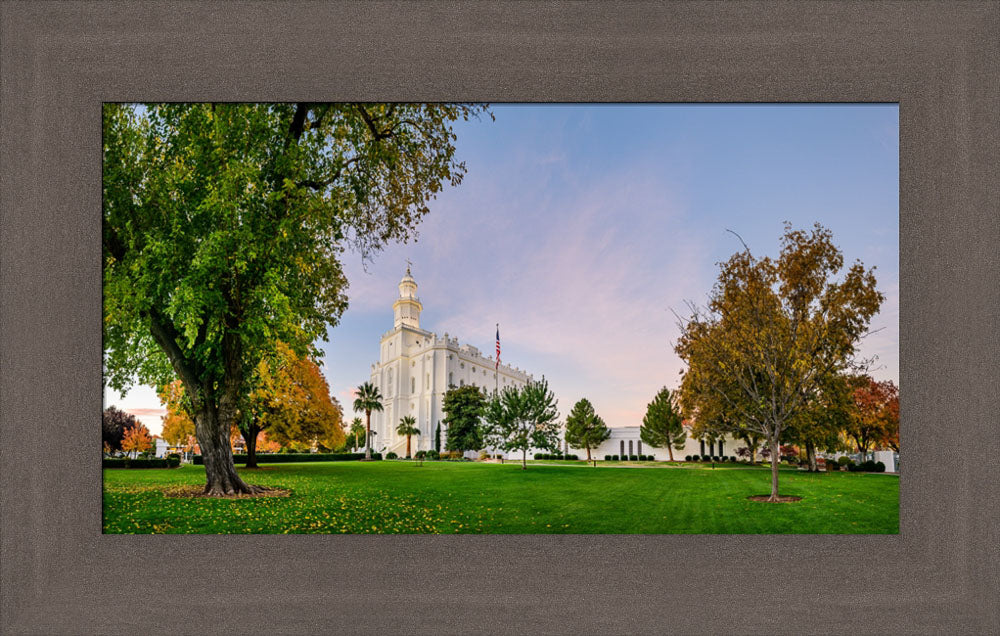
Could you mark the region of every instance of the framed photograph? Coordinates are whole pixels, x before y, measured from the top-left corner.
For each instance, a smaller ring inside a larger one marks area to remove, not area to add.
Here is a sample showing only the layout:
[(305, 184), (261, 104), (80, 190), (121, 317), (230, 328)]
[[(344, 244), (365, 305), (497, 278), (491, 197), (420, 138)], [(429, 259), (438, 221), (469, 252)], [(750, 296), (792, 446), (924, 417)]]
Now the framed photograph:
[(642, 5), (314, 3), (97, 4), (5, 4), (2, 12), (3, 246), (0, 623), (5, 633), (766, 633), (781, 632), (986, 633), (998, 630), (995, 478), (989, 469), (996, 417), (998, 181), (997, 5), (704, 3)]

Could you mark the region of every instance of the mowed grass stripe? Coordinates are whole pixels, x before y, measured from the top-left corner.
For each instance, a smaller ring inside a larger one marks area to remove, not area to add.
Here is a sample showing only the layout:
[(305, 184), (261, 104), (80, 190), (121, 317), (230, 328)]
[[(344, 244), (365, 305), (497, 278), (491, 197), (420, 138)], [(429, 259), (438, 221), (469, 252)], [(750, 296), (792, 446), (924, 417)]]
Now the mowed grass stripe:
[(523, 471), (518, 464), (426, 462), (420, 467), (411, 462), (382, 461), (285, 464), (266, 465), (260, 470), (242, 470), (245, 479), (252, 483), (292, 489), (292, 497), (231, 500), (166, 498), (161, 491), (168, 486), (204, 483), (203, 467), (187, 466), (171, 470), (104, 470), (104, 530), (108, 533), (700, 533), (898, 533), (899, 477), (890, 475), (851, 473), (810, 474), (793, 470), (781, 471), (781, 493), (804, 497), (800, 503), (770, 504), (747, 501), (746, 496), (770, 492), (769, 467), (664, 468), (576, 467), (536, 464)]

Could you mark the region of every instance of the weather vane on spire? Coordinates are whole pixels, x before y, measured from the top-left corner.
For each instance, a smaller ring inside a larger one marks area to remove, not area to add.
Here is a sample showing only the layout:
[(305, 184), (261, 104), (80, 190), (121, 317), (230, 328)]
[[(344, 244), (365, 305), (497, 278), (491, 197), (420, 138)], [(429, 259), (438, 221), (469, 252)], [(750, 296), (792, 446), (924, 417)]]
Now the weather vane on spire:
[(412, 265), (411, 261), (407, 257), (406, 261), (407, 265), (407, 275), (411, 275), (410, 269)]

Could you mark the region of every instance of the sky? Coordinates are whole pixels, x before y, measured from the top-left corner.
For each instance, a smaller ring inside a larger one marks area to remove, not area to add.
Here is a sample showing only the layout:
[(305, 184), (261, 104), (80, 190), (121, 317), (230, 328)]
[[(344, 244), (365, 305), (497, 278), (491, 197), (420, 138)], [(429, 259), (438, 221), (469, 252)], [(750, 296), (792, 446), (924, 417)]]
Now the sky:
[[(366, 262), (354, 251), (343, 254), (350, 306), (321, 347), (325, 354), (321, 366), (334, 396), (351, 419), (352, 388), (370, 379), (370, 365), (377, 360), (380, 335), (393, 327), (392, 305), (409, 258), (423, 306), (420, 327), (478, 347), (486, 356), (494, 352), (495, 326), (499, 321), (503, 362), (547, 379), (558, 400), (562, 418), (579, 398), (587, 397), (609, 426), (639, 426), (647, 404), (661, 387), (677, 388), (683, 365), (672, 349), (679, 333), (676, 314), (688, 316), (687, 300), (703, 305), (718, 275), (718, 264), (742, 248), (735, 231), (756, 255), (777, 255), (785, 221), (806, 230), (818, 222), (831, 230), (847, 264), (859, 260), (874, 270), (884, 302), (859, 350), (862, 356), (877, 356), (873, 377), (898, 383), (898, 107), (894, 104), (780, 105), (492, 105), (495, 118), (455, 124), (457, 157), (468, 170), (460, 186), (445, 189), (431, 204), (415, 242), (390, 245)], [(125, 398), (106, 388), (105, 402), (133, 412), (156, 434), (163, 411), (153, 389), (136, 386)]]

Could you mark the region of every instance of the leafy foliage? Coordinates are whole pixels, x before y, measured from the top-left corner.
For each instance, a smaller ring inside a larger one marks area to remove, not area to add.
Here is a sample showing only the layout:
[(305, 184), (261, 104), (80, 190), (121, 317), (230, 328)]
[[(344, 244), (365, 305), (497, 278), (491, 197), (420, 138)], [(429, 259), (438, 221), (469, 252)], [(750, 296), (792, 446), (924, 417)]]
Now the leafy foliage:
[(853, 392), (853, 400), (855, 408), (853, 415), (847, 422), (846, 430), (854, 442), (857, 449), (863, 455), (880, 444), (885, 444), (898, 452), (899, 444), (899, 419), (898, 390), (892, 381), (877, 382), (869, 376), (855, 377), (855, 388)]
[(587, 453), (587, 460), (591, 460), (591, 449), (597, 447), (610, 437), (610, 431), (601, 417), (597, 415), (591, 403), (585, 398), (578, 401), (567, 416), (566, 420), (565, 441), (574, 448), (584, 448)]
[(103, 318), (106, 382), (123, 393), (135, 380), (160, 387), (179, 377), (191, 402), (199, 444), (206, 459), (207, 489), (215, 493), (247, 492), (248, 488), (235, 473), (227, 437), (238, 411), (246, 375), (282, 340), (302, 356), (337, 323), (347, 305), (346, 284), (339, 256), (348, 245), (368, 256), (390, 242), (414, 239), (418, 221), (428, 212), (428, 202), (447, 184), (459, 184), (466, 168), (455, 160), (453, 121), (478, 116), (486, 107), (448, 104), (173, 104), (103, 106)]
[(481, 422), (486, 402), (486, 394), (479, 387), (472, 385), (457, 387), (451, 387), (444, 393), (442, 410), (445, 414), (444, 422), (447, 427), (447, 440), (444, 449), (461, 451), (470, 450), (478, 450), (483, 447), (483, 441), (481, 429)]
[(260, 361), (254, 375), (257, 380), (249, 398), (250, 407), (245, 418), (241, 418), (241, 432), (249, 444), (251, 436), (255, 437), (260, 430), (268, 430), (268, 439), (281, 446), (297, 443), (307, 448), (314, 445), (332, 448), (343, 444), (345, 436), (341, 425), (342, 411), (336, 399), (330, 396), (328, 385), (317, 364), (308, 358), (297, 355), (288, 345), (278, 342), (276, 355)]
[(486, 444), (507, 451), (521, 450), (522, 454), (522, 468), (526, 468), (527, 451), (531, 448), (557, 451), (559, 426), (556, 420), (558, 416), (557, 402), (553, 393), (549, 389), (545, 378), (539, 381), (531, 381), (522, 387), (508, 386), (489, 400), (484, 410)]
[(158, 394), (168, 413), (162, 418), (163, 423), (161, 435), (168, 444), (177, 447), (189, 444), (191, 439), (195, 437), (195, 424), (190, 415), (190, 405), (185, 397), (183, 385), (180, 380), (175, 380), (157, 390)]
[(138, 422), (135, 416), (120, 410), (113, 405), (104, 410), (102, 418), (102, 441), (106, 453), (121, 452), (123, 439), (127, 431), (136, 426)]
[(640, 438), (642, 442), (655, 448), (668, 448), (669, 458), (673, 462), (673, 450), (683, 450), (686, 444), (687, 434), (684, 429), (679, 407), (676, 403), (675, 396), (664, 386), (649, 404), (640, 429)]
[(142, 423), (136, 423), (135, 425), (126, 429), (122, 440), (121, 447), (124, 452), (133, 454), (135, 456), (148, 452), (152, 449), (154, 444), (153, 439), (148, 430)]
[[(675, 350), (688, 366), (681, 385), (681, 400), (686, 415), (696, 420), (704, 417), (735, 432), (751, 431), (762, 436), (774, 453), (787, 429), (793, 425), (832, 374), (867, 365), (855, 357), (855, 349), (884, 298), (877, 290), (874, 273), (859, 262), (849, 266), (841, 279), (834, 279), (843, 269), (843, 253), (832, 243), (832, 233), (817, 223), (811, 233), (786, 227), (779, 258), (755, 258), (748, 248), (721, 264), (719, 279), (704, 309), (691, 305), (692, 315), (682, 326)], [(778, 470), (773, 466), (771, 500), (778, 497)], [(725, 404), (727, 417), (715, 419), (721, 404)]]

